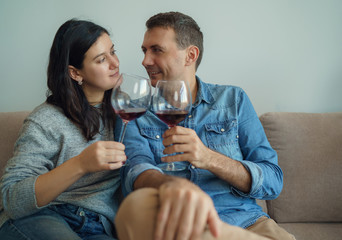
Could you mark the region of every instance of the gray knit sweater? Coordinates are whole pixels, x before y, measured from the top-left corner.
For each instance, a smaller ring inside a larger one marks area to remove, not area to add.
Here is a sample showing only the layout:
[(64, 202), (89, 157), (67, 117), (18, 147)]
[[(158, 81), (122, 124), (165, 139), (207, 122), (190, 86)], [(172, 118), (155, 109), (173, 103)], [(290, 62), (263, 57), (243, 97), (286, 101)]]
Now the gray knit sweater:
[[(9, 219), (16, 219), (33, 214), (41, 209), (37, 205), (35, 195), (35, 182), (38, 176), (51, 170), (65, 162), (69, 159), (81, 153), (86, 147), (99, 140), (114, 140), (113, 132), (102, 128), (100, 134), (96, 135), (94, 140), (88, 142), (82, 134), (79, 128), (68, 119), (60, 108), (46, 103), (43, 103), (34, 110), (27, 118), (24, 123), (14, 149), (14, 156), (8, 162), (0, 184), (1, 189), (0, 202), (0, 226)], [(67, 203), (86, 208), (103, 215), (112, 223), (118, 206), (118, 198), (115, 193), (118, 188), (120, 183), (119, 174), (119, 170), (112, 170), (86, 174), (49, 204), (60, 204)]]

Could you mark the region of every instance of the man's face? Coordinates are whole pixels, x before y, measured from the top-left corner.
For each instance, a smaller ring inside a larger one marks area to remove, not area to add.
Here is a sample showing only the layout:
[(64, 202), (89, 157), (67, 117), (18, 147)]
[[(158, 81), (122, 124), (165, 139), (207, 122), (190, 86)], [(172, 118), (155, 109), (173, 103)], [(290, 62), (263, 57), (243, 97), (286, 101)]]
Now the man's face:
[(143, 42), (142, 46), (142, 50), (145, 55), (142, 63), (146, 70), (151, 80), (152, 85), (155, 86), (158, 80), (186, 80), (185, 77), (186, 49), (182, 50), (178, 48), (176, 41), (174, 29), (170, 28), (166, 28), (156, 27), (149, 30), (145, 33)]

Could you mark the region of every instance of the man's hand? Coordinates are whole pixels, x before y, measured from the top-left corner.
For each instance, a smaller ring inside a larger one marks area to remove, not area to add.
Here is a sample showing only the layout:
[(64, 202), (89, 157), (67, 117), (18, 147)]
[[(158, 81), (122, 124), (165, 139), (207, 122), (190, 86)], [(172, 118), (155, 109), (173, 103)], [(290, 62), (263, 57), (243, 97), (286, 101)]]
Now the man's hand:
[(214, 237), (218, 237), (221, 223), (211, 198), (198, 187), (187, 180), (174, 178), (172, 181), (169, 181), (161, 185), (159, 189), (160, 207), (157, 219), (155, 238), (157, 240), (171, 240), (176, 239), (178, 240), (199, 239), (207, 226)]
[(184, 161), (188, 161), (195, 167), (208, 170), (220, 178), (244, 192), (247, 193), (251, 190), (251, 176), (248, 170), (243, 166), (241, 162), (232, 159), (220, 153), (214, 151), (205, 146), (194, 130), (178, 126), (177, 126), (165, 131), (163, 135), (163, 144), (166, 148), (164, 150), (164, 154), (170, 154), (179, 152), (183, 152), (183, 154), (179, 154), (172, 156), (163, 157), (161, 161), (167, 162)]
[(183, 154), (179, 154), (172, 156), (168, 156), (161, 159), (166, 162), (184, 161), (188, 161), (193, 165), (198, 168), (204, 169), (208, 169), (211, 162), (211, 159), (215, 152), (205, 146), (194, 130), (187, 128), (177, 126), (169, 129), (164, 132), (163, 137), (163, 144), (165, 147), (164, 154), (170, 154), (179, 152), (183, 152)]

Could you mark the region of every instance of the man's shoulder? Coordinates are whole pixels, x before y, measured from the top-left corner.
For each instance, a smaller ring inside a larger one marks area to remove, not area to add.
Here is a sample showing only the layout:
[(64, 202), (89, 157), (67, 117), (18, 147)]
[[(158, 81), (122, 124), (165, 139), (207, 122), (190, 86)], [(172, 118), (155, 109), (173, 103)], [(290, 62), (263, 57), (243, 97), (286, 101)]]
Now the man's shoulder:
[(240, 87), (232, 85), (217, 84), (211, 83), (207, 83), (201, 82), (201, 86), (202, 90), (200, 90), (205, 99), (207, 99), (207, 103), (211, 105), (211, 109), (222, 109), (229, 108), (233, 106), (237, 106), (245, 94), (244, 90)]
[(216, 84), (212, 83), (203, 83), (209, 88), (207, 89), (214, 90), (227, 91), (240, 92), (244, 90), (241, 87), (233, 85)]
[(232, 85), (215, 84), (211, 83), (204, 83), (207, 90), (212, 96), (215, 100), (216, 101), (223, 98), (226, 99), (231, 99), (231, 100), (239, 98), (241, 95), (245, 93), (243, 89), (240, 87)]

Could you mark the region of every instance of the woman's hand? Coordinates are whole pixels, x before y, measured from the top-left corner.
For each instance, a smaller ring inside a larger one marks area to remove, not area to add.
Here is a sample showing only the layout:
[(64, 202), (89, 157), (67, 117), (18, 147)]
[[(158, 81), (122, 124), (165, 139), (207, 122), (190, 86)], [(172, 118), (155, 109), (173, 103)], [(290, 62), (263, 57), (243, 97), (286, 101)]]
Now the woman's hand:
[(38, 177), (35, 186), (36, 197), (38, 206), (43, 206), (48, 204), (86, 173), (108, 170), (111, 170), (120, 168), (126, 160), (126, 156), (124, 152), (125, 146), (120, 143), (112, 141), (98, 141), (89, 146), (78, 155), (76, 157), (72, 158), (50, 171)]
[(89, 146), (80, 153), (76, 158), (80, 165), (80, 167), (84, 173), (94, 172), (106, 170), (112, 170), (120, 168), (125, 162), (127, 158), (124, 151), (126, 147), (122, 143), (111, 141), (98, 141)]

